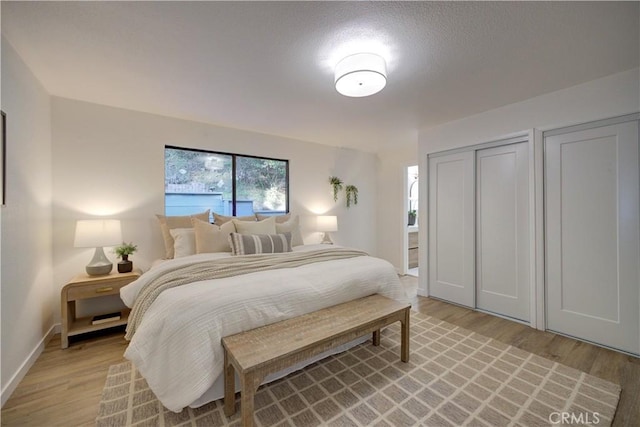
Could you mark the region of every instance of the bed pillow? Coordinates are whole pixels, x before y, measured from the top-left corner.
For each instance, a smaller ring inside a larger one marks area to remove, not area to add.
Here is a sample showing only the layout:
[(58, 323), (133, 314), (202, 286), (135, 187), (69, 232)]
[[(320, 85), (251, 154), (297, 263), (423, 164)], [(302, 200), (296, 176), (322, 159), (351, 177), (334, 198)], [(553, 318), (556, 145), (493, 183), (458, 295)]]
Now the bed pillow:
[(231, 233), (229, 240), (233, 255), (265, 254), (291, 252), (291, 233), (263, 235), (253, 235), (247, 234)]
[(228, 216), (220, 215), (214, 212), (213, 215), (214, 219), (214, 223), (219, 226), (220, 226), (225, 223), (231, 221), (235, 219), (242, 221), (251, 221), (255, 222), (256, 221), (256, 217), (255, 215), (245, 216)]
[(275, 217), (273, 217), (260, 221), (241, 221), (237, 219), (232, 219), (236, 229), (236, 232), (240, 234), (263, 234), (265, 235), (276, 234)]
[(176, 228), (168, 230), (174, 240), (174, 258), (178, 258), (193, 255), (196, 253), (195, 240), (195, 232), (193, 228)]
[(192, 219), (195, 233), (195, 252), (198, 254), (203, 253), (226, 252), (231, 252), (231, 249), (229, 241), (229, 235), (236, 231), (235, 226), (233, 222), (226, 222), (220, 226), (196, 219)]
[(259, 221), (270, 218), (271, 217), (275, 217), (276, 219), (276, 223), (283, 223), (288, 221), (292, 218), (290, 212), (289, 214), (277, 215), (271, 215), (255, 214), (258, 221)]
[(299, 217), (295, 216), (294, 218), (282, 223), (276, 223), (276, 233), (284, 233), (288, 232), (291, 233), (291, 246), (297, 246), (304, 245), (300, 229), (299, 222)]
[(156, 215), (159, 222), (162, 235), (165, 247), (165, 258), (170, 259), (174, 257), (174, 240), (170, 233), (170, 229), (181, 228), (192, 228), (191, 218), (196, 218), (205, 221), (209, 221), (209, 215), (210, 209), (203, 212), (198, 214), (181, 216), (174, 216)]

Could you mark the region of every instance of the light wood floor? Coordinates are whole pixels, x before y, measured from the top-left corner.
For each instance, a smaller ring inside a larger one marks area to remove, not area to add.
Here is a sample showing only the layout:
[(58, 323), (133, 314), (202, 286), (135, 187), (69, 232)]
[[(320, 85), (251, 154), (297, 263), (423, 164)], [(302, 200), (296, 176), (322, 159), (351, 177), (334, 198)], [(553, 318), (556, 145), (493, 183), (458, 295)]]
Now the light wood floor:
[[(108, 367), (123, 361), (122, 355), (127, 344), (121, 332), (78, 341), (65, 350), (61, 350), (59, 336), (54, 337), (2, 409), (1, 422), (3, 426), (93, 426)], [(541, 332), (520, 324), (429, 298), (416, 297), (413, 305), (419, 311), (533, 353), (622, 385), (622, 394), (614, 422), (614, 426), (640, 427), (640, 359), (547, 332)], [(415, 289), (417, 282), (415, 278), (405, 277), (402, 282), (407, 286)]]

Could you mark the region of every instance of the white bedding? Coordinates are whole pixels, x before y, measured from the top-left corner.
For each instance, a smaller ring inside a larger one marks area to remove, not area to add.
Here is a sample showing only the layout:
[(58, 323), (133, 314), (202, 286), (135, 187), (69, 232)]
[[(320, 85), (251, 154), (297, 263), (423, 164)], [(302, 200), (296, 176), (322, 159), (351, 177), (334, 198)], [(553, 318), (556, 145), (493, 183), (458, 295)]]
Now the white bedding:
[[(198, 406), (207, 402), (203, 395), (210, 396), (209, 400), (220, 397), (207, 392), (222, 373), (223, 363), (222, 337), (268, 324), (376, 293), (404, 302), (408, 300), (392, 265), (381, 259), (364, 256), (349, 259), (321, 262), (290, 269), (273, 270), (222, 279), (204, 280), (164, 291), (150, 307), (125, 352), (125, 357), (133, 362), (163, 405), (176, 413), (189, 405)], [(127, 306), (132, 307), (138, 292), (144, 284), (171, 268), (191, 262), (232, 256), (226, 253), (193, 255), (164, 262), (154, 267), (134, 282), (121, 289), (121, 297)], [(307, 245), (294, 248), (298, 252), (322, 248), (326, 249), (326, 245)]]

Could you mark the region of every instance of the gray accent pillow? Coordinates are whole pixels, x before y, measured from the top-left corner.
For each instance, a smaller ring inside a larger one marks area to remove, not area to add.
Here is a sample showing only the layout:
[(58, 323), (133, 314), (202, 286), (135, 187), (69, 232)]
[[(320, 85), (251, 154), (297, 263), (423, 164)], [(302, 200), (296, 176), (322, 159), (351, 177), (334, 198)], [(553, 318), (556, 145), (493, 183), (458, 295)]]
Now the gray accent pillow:
[(265, 254), (291, 252), (291, 233), (262, 235), (240, 234), (235, 232), (230, 234), (229, 241), (233, 255)]

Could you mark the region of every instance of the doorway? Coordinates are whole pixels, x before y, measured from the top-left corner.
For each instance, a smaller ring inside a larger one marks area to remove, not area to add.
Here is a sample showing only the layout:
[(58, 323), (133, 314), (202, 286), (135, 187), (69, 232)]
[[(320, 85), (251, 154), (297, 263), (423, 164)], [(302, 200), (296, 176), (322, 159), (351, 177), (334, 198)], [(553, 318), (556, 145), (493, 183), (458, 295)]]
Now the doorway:
[(419, 173), (419, 169), (417, 165), (407, 167), (406, 204), (407, 213), (406, 218), (406, 240), (407, 244), (406, 249), (407, 256), (405, 258), (407, 261), (406, 270), (408, 275), (418, 277), (419, 273), (419, 237)]

